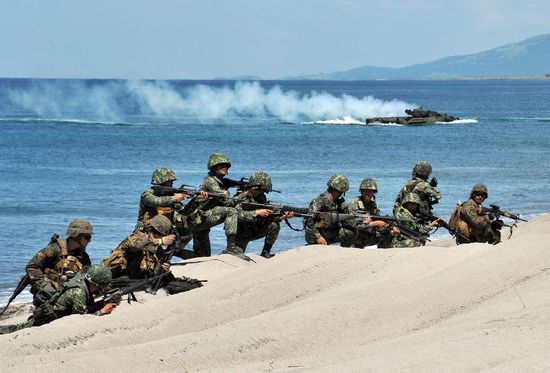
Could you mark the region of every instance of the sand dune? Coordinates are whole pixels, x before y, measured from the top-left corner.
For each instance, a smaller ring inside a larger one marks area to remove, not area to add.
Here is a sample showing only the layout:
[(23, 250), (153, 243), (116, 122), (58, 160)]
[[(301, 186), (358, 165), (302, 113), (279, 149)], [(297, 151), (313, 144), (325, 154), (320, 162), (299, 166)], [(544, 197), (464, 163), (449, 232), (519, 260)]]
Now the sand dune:
[(173, 296), (137, 294), (141, 303), (123, 304), (108, 316), (77, 315), (64, 318), (47, 325), (0, 337), (0, 367), (11, 372), (53, 371), (174, 372), (260, 372), (297, 371), (333, 372), (396, 371), (547, 371), (550, 367), (550, 247), (549, 215), (517, 227), (512, 238), (498, 245), (476, 244), (457, 246), (445, 241), (414, 249), (361, 250), (336, 247), (311, 246), (289, 250), (269, 260), (253, 256), (257, 263), (248, 263), (228, 255), (207, 258), (197, 263), (174, 267), (176, 273), (207, 280), (205, 287)]

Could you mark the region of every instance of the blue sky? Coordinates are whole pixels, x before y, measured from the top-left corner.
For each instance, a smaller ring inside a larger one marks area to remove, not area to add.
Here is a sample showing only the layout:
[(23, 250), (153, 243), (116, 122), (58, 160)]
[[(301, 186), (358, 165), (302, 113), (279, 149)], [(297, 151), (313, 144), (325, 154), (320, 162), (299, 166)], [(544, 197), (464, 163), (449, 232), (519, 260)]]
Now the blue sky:
[(544, 33), (550, 33), (550, 0), (451, 0), (439, 1), (417, 0), (282, 0), (272, 1), (250, 0), (109, 0), (50, 0), (0, 0), (0, 77), (118, 78), (197, 79), (251, 75), (269, 78), (340, 71), (365, 65), (400, 67), (449, 56), (475, 53)]

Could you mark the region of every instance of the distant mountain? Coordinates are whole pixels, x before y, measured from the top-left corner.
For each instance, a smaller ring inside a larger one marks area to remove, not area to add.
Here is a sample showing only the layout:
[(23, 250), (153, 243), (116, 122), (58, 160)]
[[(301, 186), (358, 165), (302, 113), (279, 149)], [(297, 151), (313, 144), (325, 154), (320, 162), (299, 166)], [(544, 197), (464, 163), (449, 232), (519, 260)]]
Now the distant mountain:
[(496, 77), (540, 77), (550, 74), (550, 34), (544, 34), (516, 43), (503, 46), (483, 52), (469, 55), (448, 57), (427, 63), (413, 65), (401, 68), (393, 68), (370, 66), (364, 66), (346, 71), (297, 77), (292, 79), (360, 80), (383, 79), (444, 79), (467, 78)]

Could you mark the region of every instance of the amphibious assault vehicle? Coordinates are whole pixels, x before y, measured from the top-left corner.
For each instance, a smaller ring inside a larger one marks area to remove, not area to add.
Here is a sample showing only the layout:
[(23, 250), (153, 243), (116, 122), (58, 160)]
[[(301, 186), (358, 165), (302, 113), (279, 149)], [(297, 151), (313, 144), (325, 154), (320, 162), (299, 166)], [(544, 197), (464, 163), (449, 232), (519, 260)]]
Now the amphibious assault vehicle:
[(366, 124), (377, 123), (392, 123), (404, 125), (419, 125), (432, 124), (438, 122), (449, 122), (460, 119), (459, 118), (446, 114), (424, 109), (421, 107), (414, 109), (408, 109), (404, 112), (409, 116), (397, 117), (375, 117), (366, 119)]

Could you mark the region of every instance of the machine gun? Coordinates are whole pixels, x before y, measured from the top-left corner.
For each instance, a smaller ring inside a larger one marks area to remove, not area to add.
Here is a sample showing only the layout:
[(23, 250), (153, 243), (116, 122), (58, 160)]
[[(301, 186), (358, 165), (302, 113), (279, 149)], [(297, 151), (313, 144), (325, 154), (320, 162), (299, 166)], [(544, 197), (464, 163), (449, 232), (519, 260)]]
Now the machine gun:
[[(181, 193), (193, 197), (199, 195), (200, 191), (188, 185), (183, 184), (178, 188), (171, 187), (159, 185), (153, 185), (152, 188), (154, 192), (158, 195), (165, 196), (171, 196), (177, 193)], [(219, 193), (207, 192), (209, 197), (220, 199), (227, 199), (226, 195)]]
[(446, 221), (436, 216), (430, 214), (422, 213), (422, 217), (427, 219), (431, 221), (438, 220), (440, 226), (447, 230), (450, 234), (456, 237), (458, 237), (466, 243), (470, 243), (471, 241), (470, 239), (451, 227)]
[[(103, 298), (93, 303), (88, 307), (89, 313), (93, 313), (98, 311), (102, 309), (105, 305), (111, 303), (120, 304), (124, 295), (132, 295), (133, 300), (137, 300), (133, 294), (136, 291), (144, 289), (147, 285), (164, 277), (168, 275), (168, 271), (157, 276), (135, 282), (128, 286), (121, 288), (113, 289), (103, 296)], [(128, 302), (130, 302), (130, 298), (129, 296)]]
[(277, 190), (266, 190), (262, 188), (262, 186), (255, 184), (250, 183), (248, 179), (243, 177), (242, 179), (236, 180), (227, 178), (223, 178), (221, 179), (224, 186), (224, 187), (228, 189), (234, 187), (238, 188), (240, 190), (245, 191), (252, 188), (256, 188), (261, 191), (265, 193), (273, 192), (277, 193), (281, 193), (281, 191)]
[(393, 217), (387, 216), (383, 216), (371, 215), (366, 211), (359, 210), (354, 214), (350, 214), (334, 212), (318, 212), (315, 214), (322, 214), (326, 215), (330, 219), (330, 223), (333, 224), (339, 223), (348, 220), (353, 219), (357, 221), (362, 221), (367, 218), (374, 220), (372, 221), (378, 220), (383, 221), (391, 227), (395, 227), (399, 229), (400, 233), (406, 237), (414, 240), (419, 241), (425, 242), (427, 238), (421, 235), (416, 231), (404, 225), (397, 219)]
[(508, 210), (506, 210), (502, 211), (498, 205), (494, 204), (489, 204), (490, 208), (484, 207), (482, 208), (482, 212), (487, 214), (491, 214), (494, 215), (494, 219), (497, 220), (502, 216), (515, 220), (516, 222), (521, 221), (527, 222), (527, 220), (520, 217), (520, 216), (521, 215), (512, 213)]
[(0, 317), (4, 314), (8, 307), (11, 303), (24, 289), (29, 283), (30, 285), (30, 278), (28, 274), (24, 275), (26, 276), (21, 277), (12, 295), (9, 299), (8, 302), (1, 312)]

